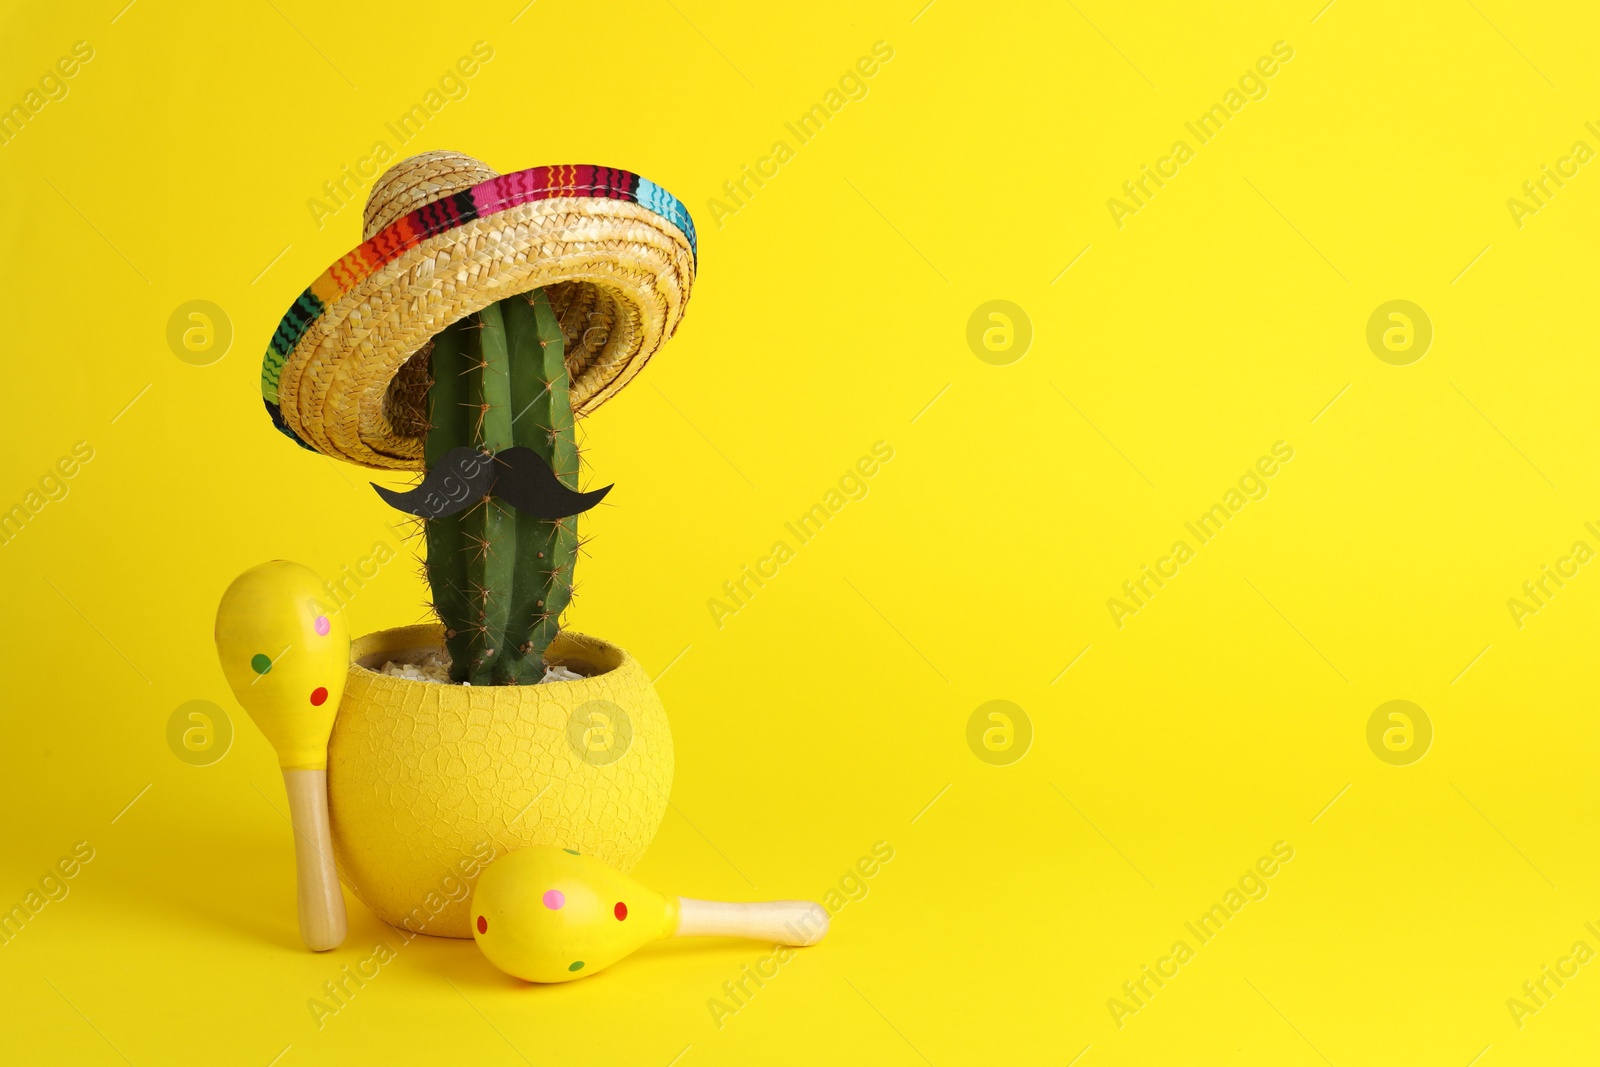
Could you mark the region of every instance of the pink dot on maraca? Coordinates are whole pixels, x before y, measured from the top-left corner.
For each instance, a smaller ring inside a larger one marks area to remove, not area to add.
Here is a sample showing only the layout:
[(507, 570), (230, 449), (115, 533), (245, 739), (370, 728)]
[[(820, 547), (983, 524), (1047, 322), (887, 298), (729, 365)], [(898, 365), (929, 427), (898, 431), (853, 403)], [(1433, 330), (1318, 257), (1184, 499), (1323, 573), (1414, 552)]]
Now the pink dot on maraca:
[(314, 706), (320, 706), (327, 700), (328, 692), (325, 687), (318, 687), (310, 694), (310, 703)]
[(552, 910), (557, 910), (563, 907), (565, 902), (565, 897), (563, 892), (555, 889), (547, 890), (543, 895), (543, 902), (546, 907)]
[(315, 632), (320, 636), (325, 636), (330, 632), (331, 626), (329, 619), (325, 615), (320, 615), (316, 617), (314, 624)]

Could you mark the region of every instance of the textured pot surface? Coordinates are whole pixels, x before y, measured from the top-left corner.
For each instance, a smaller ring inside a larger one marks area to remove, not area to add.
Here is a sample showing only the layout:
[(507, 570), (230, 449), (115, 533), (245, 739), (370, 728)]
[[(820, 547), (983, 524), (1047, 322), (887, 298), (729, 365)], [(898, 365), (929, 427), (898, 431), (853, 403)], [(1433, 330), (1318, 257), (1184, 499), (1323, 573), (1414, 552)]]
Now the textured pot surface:
[(660, 827), (671, 785), (674, 751), (664, 710), (643, 668), (619, 647), (564, 630), (550, 647), (549, 659), (590, 675), (583, 680), (519, 686), (457, 686), (399, 679), (368, 670), (411, 650), (440, 648), (443, 634), (436, 624), (381, 631), (352, 642), (349, 678), (329, 745), (328, 790), (337, 865), (343, 882), (383, 920), (418, 932), (469, 938), (469, 899), (479, 868), (493, 856), (534, 843), (572, 849), (629, 872)]

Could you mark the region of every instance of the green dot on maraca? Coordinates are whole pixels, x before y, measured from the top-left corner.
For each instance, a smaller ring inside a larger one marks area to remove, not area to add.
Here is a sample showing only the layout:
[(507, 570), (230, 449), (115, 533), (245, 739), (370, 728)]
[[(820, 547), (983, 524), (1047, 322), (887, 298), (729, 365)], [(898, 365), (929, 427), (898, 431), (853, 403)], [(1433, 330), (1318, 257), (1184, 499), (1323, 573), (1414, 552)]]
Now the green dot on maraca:
[(273, 664), (271, 658), (264, 654), (258, 653), (252, 657), (250, 662), (253, 670), (258, 674), (263, 675), (267, 673), (271, 670)]

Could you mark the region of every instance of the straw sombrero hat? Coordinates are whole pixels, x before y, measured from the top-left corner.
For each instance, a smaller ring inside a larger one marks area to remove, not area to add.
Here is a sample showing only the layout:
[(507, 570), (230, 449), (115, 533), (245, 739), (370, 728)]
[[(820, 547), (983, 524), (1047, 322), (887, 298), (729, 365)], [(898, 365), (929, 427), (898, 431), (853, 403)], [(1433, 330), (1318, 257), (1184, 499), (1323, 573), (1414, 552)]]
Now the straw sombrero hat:
[(574, 411), (586, 415), (623, 387), (677, 329), (696, 274), (696, 242), (693, 224), (684, 205), (660, 187), (628, 171), (588, 165), (548, 166), (501, 175), (459, 152), (429, 152), (403, 160), (377, 179), (365, 207), (363, 243), (322, 273), (283, 316), (263, 360), (262, 392), (275, 426), (304, 447), (375, 469), (423, 469), (429, 339), (450, 324), (512, 295), (544, 287), (563, 328)]

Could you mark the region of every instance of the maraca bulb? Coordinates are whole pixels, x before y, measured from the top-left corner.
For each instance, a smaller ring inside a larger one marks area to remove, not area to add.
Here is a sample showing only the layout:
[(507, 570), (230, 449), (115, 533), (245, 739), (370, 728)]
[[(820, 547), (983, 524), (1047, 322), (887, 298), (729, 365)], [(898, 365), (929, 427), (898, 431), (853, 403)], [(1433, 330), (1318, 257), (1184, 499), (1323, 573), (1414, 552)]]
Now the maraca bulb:
[(532, 982), (557, 983), (587, 976), (625, 957), (646, 943), (672, 935), (678, 927), (678, 899), (665, 897), (646, 889), (595, 858), (547, 846), (530, 846), (495, 859), (479, 876), (472, 902), (473, 937), (490, 962), (503, 971)]
[(223, 672), (235, 696), (276, 750), (284, 769), (325, 769), (327, 743), (346, 680), (349, 663), (349, 638), (346, 618), (323, 605), (323, 584), (317, 573), (297, 563), (279, 560), (252, 567), (234, 580), (219, 603), (214, 635)]

